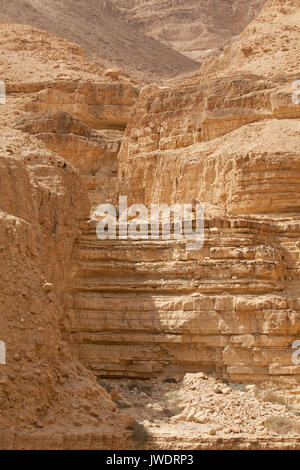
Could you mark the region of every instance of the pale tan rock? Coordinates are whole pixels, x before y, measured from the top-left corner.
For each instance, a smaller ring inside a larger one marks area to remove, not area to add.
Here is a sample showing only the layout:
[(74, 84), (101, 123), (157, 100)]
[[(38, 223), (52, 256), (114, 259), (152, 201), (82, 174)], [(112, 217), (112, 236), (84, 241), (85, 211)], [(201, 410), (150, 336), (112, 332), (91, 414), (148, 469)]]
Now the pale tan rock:
[[(33, 103), (41, 90), (46, 90), (57, 78), (54, 72), (55, 65), (61, 57), (67, 69), (68, 55), (74, 53), (74, 62), (80, 63), (81, 77), (85, 80), (96, 79), (100, 69), (96, 67), (96, 73), (91, 73), (90, 64), (82, 59), (77, 46), (28, 26), (0, 24), (1, 42), (3, 46), (1, 58), (6, 75), (0, 78), (6, 81), (8, 94), (17, 92), (7, 106), (0, 105), (0, 218), (1, 274), (5, 266), (5, 275), (0, 277), (1, 290), (0, 303), (1, 340), (5, 341), (7, 348), (7, 367), (0, 369), (0, 447), (7, 449), (32, 449), (101, 448), (124, 447), (131, 431), (124, 431), (133, 419), (120, 416), (118, 428), (115, 427), (115, 405), (97, 383), (93, 374), (84, 367), (72, 353), (64, 323), (69, 321), (63, 318), (65, 283), (69, 270), (74, 242), (80, 233), (79, 228), (80, 220), (88, 218), (90, 209), (87, 191), (78, 170), (60, 155), (46, 148), (43, 142), (30, 134), (59, 131), (84, 133), (88, 128), (74, 118), (64, 118), (34, 119), (24, 108)], [(65, 88), (63, 83), (61, 89), (68, 90), (70, 99), (75, 87)], [(72, 304), (72, 297), (66, 295), (66, 305)], [(21, 123), (22, 130), (14, 128), (17, 120)], [(67, 80), (76, 78), (69, 73)], [(67, 429), (68, 437), (63, 437)]]
[(198, 413), (196, 413), (193, 420), (194, 421), (198, 423), (207, 423), (208, 421), (208, 417), (202, 413), (200, 412)]
[(193, 59), (200, 61), (212, 55), (218, 55), (227, 44), (244, 29), (253, 18), (257, 16), (264, 0), (257, 0), (221, 1), (217, 3), (211, 1), (203, 3), (196, 0), (177, 0), (173, 1), (147, 0), (112, 0), (103, 2), (114, 6), (114, 14), (129, 23), (134, 25), (147, 34)]
[[(8, 106), (0, 106), (1, 143), (0, 174), (0, 247), (3, 266), (0, 309), (1, 333), (7, 338), (10, 373), (1, 378), (0, 446), (4, 448), (122, 448), (132, 446), (130, 436), (135, 417), (120, 411), (95, 380), (95, 374), (104, 377), (146, 379), (184, 374), (188, 370), (204, 372), (185, 376), (176, 408), (164, 406), (162, 393), (151, 407), (146, 406), (154, 387), (143, 390), (140, 380), (130, 396), (131, 403), (141, 405), (138, 414), (149, 413), (162, 424), (146, 445), (161, 448), (299, 448), (299, 440), (292, 435), (283, 438), (276, 432), (262, 431), (264, 439), (258, 441), (255, 427), (275, 416), (292, 420), (293, 414), (281, 403), (265, 402), (244, 390), (245, 385), (273, 381), (288, 404), (299, 405), (299, 366), (291, 364), (291, 345), (299, 333), (300, 303), (298, 298), (299, 268), (299, 108), (291, 99), (291, 79), (297, 79), (299, 60), (296, 50), (299, 30), (298, 2), (289, 0), (282, 14), (282, 0), (267, 1), (261, 15), (218, 59), (210, 59), (198, 73), (167, 87), (149, 86), (140, 91), (129, 81), (112, 83), (99, 67), (84, 61), (77, 46), (27, 26), (0, 24), (1, 59), (8, 85)], [(116, 201), (119, 194), (128, 194), (130, 203), (203, 201), (207, 206), (204, 223), (205, 239), (203, 250), (188, 252), (184, 242), (172, 239), (135, 241), (129, 239), (100, 241), (96, 236), (97, 215), (90, 217), (87, 188), (93, 208), (100, 202)], [(224, 440), (207, 432), (221, 427), (229, 433)], [(49, 294), (42, 289), (46, 282), (54, 286)], [(185, 408), (183, 412), (169, 419), (167, 415)], [(73, 50), (75, 57), (71, 67), (68, 57)], [(44, 44), (41, 57), (36, 42)], [(233, 388), (228, 394), (224, 381)], [(126, 129), (120, 152), (118, 147)], [(86, 189), (80, 173), (86, 177)], [(171, 390), (179, 384), (169, 383)]]
[[(102, 74), (107, 68), (120, 68), (125, 71), (126, 76), (131, 76), (136, 81), (146, 82), (144, 81), (167, 79), (179, 74), (195, 70), (199, 67), (198, 63), (173, 49), (151, 38), (135, 27), (127, 24), (119, 18), (118, 12), (105, 7), (105, 1), (91, 0), (87, 2), (83, 0), (65, 0), (61, 3), (54, 0), (46, 0), (29, 2), (25, 0), (14, 0), (14, 4), (3, 2), (1, 21), (16, 24), (22, 23), (52, 33), (53, 37), (73, 41), (66, 56), (55, 55), (54, 73), (63, 78), (67, 77), (64, 63), (68, 61), (68, 68), (76, 79), (81, 73), (82, 69), (81, 64), (73, 58), (78, 55), (86, 55), (90, 61), (89, 69)], [(51, 47), (51, 41), (40, 44), (46, 49), (37, 69), (31, 69), (32, 75), (39, 70)], [(22, 38), (18, 44), (24, 53), (33, 51), (27, 43), (23, 43)], [(62, 21), (57, 21), (58, 17)]]

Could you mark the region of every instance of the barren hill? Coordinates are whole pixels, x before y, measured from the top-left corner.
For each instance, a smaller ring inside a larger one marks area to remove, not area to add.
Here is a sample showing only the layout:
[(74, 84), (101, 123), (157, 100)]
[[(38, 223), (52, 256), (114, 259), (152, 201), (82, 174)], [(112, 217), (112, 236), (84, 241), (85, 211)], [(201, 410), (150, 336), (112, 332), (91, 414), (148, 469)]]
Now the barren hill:
[[(6, 84), (6, 102), (0, 105), (0, 338), (6, 344), (6, 363), (0, 365), (0, 449), (261, 449), (300, 449), (300, 365), (294, 358), (300, 335), (300, 195), (299, 12), (300, 0), (267, 0), (258, 18), (250, 23), (243, 33), (217, 57), (207, 58), (200, 69), (169, 81), (169, 86), (146, 85), (140, 89), (133, 80), (105, 71), (101, 64), (89, 63), (82, 55), (80, 46), (30, 25), (0, 23), (0, 79)], [(131, 237), (130, 230), (140, 220), (116, 221), (117, 233), (125, 228), (129, 238), (98, 238), (96, 228), (101, 214), (92, 209), (102, 203), (115, 203), (120, 195), (128, 195), (128, 204), (204, 203), (204, 247), (192, 251), (185, 247), (197, 218), (191, 211), (186, 238), (153, 237), (147, 220), (141, 221), (141, 238)], [(31, 21), (48, 18), (53, 27), (62, 11), (61, 24), (67, 22), (66, 6), (76, 2), (53, 2), (27, 2)], [(73, 32), (90, 8), (79, 2)], [(2, 8), (12, 12), (26, 3), (14, 1)]]
[(170, 47), (195, 60), (201, 60), (207, 56), (216, 55), (256, 17), (265, 0), (154, 0), (109, 0), (103, 2), (107, 11), (115, 12), (114, 14), (130, 24), (136, 25), (140, 30)]
[(83, 53), (90, 59), (106, 66), (117, 65), (122, 68), (134, 71), (136, 75), (154, 79), (170, 77), (186, 71), (196, 69), (199, 64), (142, 33), (132, 26), (126, 24), (107, 12), (100, 11), (100, 1), (94, 0), (87, 2), (83, 0), (15, 0), (11, 2), (0, 0), (1, 16), (1, 22), (18, 23), (25, 23), (50, 32), (61, 37), (79, 44), (83, 47)]

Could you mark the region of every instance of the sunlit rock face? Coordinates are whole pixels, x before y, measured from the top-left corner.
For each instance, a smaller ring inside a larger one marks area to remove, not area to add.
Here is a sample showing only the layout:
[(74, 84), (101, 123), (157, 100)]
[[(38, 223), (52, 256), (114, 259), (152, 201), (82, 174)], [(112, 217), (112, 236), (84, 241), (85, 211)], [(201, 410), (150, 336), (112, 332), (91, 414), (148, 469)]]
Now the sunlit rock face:
[[(7, 104), (0, 107), (0, 247), (2, 263), (0, 267), (0, 341), (6, 341), (6, 365), (0, 364), (0, 448), (81, 448), (114, 449), (131, 448), (134, 416), (119, 408), (94, 377), (155, 380), (163, 377), (205, 372), (221, 381), (257, 384), (270, 381), (280, 388), (288, 405), (299, 406), (299, 364), (293, 360), (293, 343), (300, 339), (300, 253), (299, 150), (300, 106), (298, 102), (299, 62), (299, 0), (269, 0), (258, 18), (217, 57), (210, 57), (197, 72), (171, 82), (140, 88), (125, 75), (85, 61), (80, 47), (29, 26), (0, 24), (1, 60), (7, 85)], [(139, 240), (123, 239), (100, 240), (95, 234), (98, 221), (95, 209), (100, 203), (116, 203), (119, 196), (128, 196), (128, 204), (204, 203), (204, 246), (198, 250), (188, 250), (185, 241), (172, 238)], [(185, 431), (174, 436), (168, 427), (167, 432), (153, 433), (147, 445), (165, 448), (235, 447), (236, 441), (209, 434), (203, 440)], [(295, 448), (300, 445), (296, 438), (268, 437), (264, 440), (237, 437), (240, 447)], [(186, 422), (199, 414), (197, 409), (183, 416)], [(194, 390), (198, 378), (186, 380)]]
[[(297, 238), (299, 231), (299, 136), (300, 108), (293, 100), (293, 83), (299, 79), (299, 56), (297, 52), (299, 33), (299, 10), (296, 2), (271, 1), (266, 3), (258, 19), (252, 22), (235, 43), (217, 58), (209, 59), (197, 73), (184, 81), (168, 87), (148, 86), (143, 89), (130, 117), (118, 158), (119, 194), (128, 196), (129, 204), (176, 203), (202, 202), (205, 207), (205, 242), (202, 250), (193, 252), (177, 241), (98, 241), (95, 234), (95, 224), (82, 225), (82, 236), (76, 246), (72, 283), (74, 294), (73, 304), (70, 308), (70, 328), (78, 355), (100, 375), (149, 377), (168, 370), (193, 371), (200, 369), (217, 372), (223, 379), (259, 382), (269, 378), (294, 385), (299, 379), (299, 367), (291, 362), (291, 346), (299, 333), (299, 250)], [(289, 41), (284, 40), (289, 31)]]

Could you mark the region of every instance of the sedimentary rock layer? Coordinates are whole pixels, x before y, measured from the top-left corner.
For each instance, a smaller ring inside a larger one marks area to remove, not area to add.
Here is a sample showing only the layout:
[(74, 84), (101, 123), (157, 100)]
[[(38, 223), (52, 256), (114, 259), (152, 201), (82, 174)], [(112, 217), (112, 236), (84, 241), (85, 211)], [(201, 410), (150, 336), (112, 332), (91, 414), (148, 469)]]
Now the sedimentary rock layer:
[(205, 242), (202, 250), (189, 252), (184, 245), (175, 240), (155, 241), (98, 241), (93, 224), (81, 226), (83, 231), (74, 253), (76, 261), (72, 273), (68, 326), (74, 346), (82, 360), (100, 375), (148, 377), (170, 370), (200, 370), (214, 371), (226, 380), (259, 382), (270, 378), (292, 385), (299, 384), (299, 367), (292, 363), (291, 343), (299, 336), (299, 275), (298, 271), (299, 203), (299, 128), (300, 108), (293, 98), (293, 84), (299, 77), (299, 56), (296, 52), (299, 36), (299, 6), (296, 0), (266, 2), (259, 19), (253, 21), (235, 44), (225, 50), (219, 58), (208, 60), (196, 75), (179, 84), (168, 87), (147, 87), (143, 89), (130, 118), (118, 158), (119, 166), (120, 195), (128, 195), (129, 203), (181, 203), (204, 202), (206, 219)]
[[(138, 104), (131, 116), (119, 156), (120, 193), (129, 195), (132, 202), (186, 202), (192, 198), (208, 204), (207, 214), (232, 214), (286, 212), (297, 209), (298, 199), (292, 197), (297, 190), (297, 160), (299, 156), (299, 125), (300, 109), (295, 91), (299, 78), (299, 2), (295, 0), (266, 2), (258, 19), (251, 23), (232, 46), (228, 46), (218, 58), (207, 60), (199, 72), (184, 82), (171, 87), (147, 87), (142, 90)], [(248, 202), (240, 204), (241, 196)], [(253, 177), (249, 178), (246, 174), (253, 173)], [(293, 189), (289, 192), (290, 183)]]
[(147, 34), (168, 46), (195, 60), (201, 61), (202, 59), (212, 55), (216, 55), (248, 25), (258, 14), (265, 0), (245, 0), (231, 1), (208, 0), (199, 2), (198, 0), (117, 0), (103, 1), (103, 10), (110, 11), (116, 16), (134, 25)]
[(291, 363), (291, 345), (297, 336), (300, 324), (299, 298), (295, 286), (299, 277), (298, 256), (299, 223), (293, 220), (271, 221), (259, 221), (243, 219), (216, 219), (205, 221), (205, 247), (200, 251), (187, 251), (184, 242), (176, 240), (154, 241), (97, 240), (93, 223), (81, 225), (82, 234), (74, 253), (72, 289), (73, 296), (67, 309), (67, 324), (78, 356), (98, 374), (112, 376), (151, 377), (163, 372), (176, 372), (204, 370), (216, 373), (225, 380), (249, 382), (266, 380), (270, 377), (284, 381), (299, 379), (300, 368)]
[[(7, 104), (0, 108), (2, 143), (0, 201), (2, 221), (0, 239), (4, 274), (1, 279), (1, 333), (7, 344), (8, 364), (0, 369), (1, 426), (0, 447), (7, 448), (124, 448), (132, 445), (129, 437), (134, 418), (119, 410), (93, 376), (150, 378), (161, 374), (203, 370), (217, 375), (225, 381), (260, 382), (270, 379), (293, 390), (287, 395), (289, 404), (299, 404), (299, 365), (293, 363), (291, 346), (300, 333), (299, 250), (300, 219), (299, 214), (299, 106), (293, 98), (293, 84), (298, 78), (299, 0), (268, 0), (260, 17), (217, 59), (208, 60), (197, 74), (167, 88), (150, 86), (140, 92), (130, 81), (109, 78), (100, 66), (86, 62), (77, 46), (30, 27), (1, 25), (0, 33), (6, 52), (1, 55), (1, 64), (6, 67)], [(115, 201), (118, 195), (128, 195), (130, 203), (205, 203), (205, 242), (202, 250), (188, 251), (184, 242), (170, 237), (164, 240), (99, 240), (96, 236), (96, 222), (89, 220), (89, 203), (82, 177), (74, 164), (85, 178), (92, 203)], [(163, 433), (157, 434), (157, 445), (173, 446)], [(192, 443), (193, 447), (217, 445), (212, 439)], [(245, 442), (225, 441), (220, 446), (244, 446)], [(71, 342), (73, 353), (94, 372), (89, 372), (69, 351)], [(187, 446), (186, 436), (178, 436), (177, 445)], [(295, 447), (295, 441), (287, 439), (283, 447)], [(125, 136), (119, 153), (119, 144), (126, 126)], [(264, 444), (276, 447), (276, 440)]]
[[(105, 141), (105, 131), (93, 131), (75, 117), (65, 113), (46, 113), (34, 118), (29, 106), (52, 90), (55, 95), (57, 81), (52, 81), (59, 59), (68, 79), (74, 78), (66, 62), (70, 53), (74, 53), (72, 67), (81, 68), (81, 77), (86, 83), (102, 69), (91, 66), (81, 58), (78, 47), (30, 27), (1, 24), (0, 35), (3, 46), (1, 61), (5, 73), (1, 78), (6, 84), (6, 103), (0, 105), (0, 244), (1, 258), (0, 281), (0, 339), (6, 345), (6, 364), (0, 364), (0, 449), (124, 448), (129, 446), (128, 441), (131, 432), (127, 429), (133, 424), (133, 417), (120, 411), (104, 389), (97, 384), (94, 374), (89, 371), (72, 355), (62, 331), (66, 274), (69, 270), (74, 241), (79, 235), (79, 223), (82, 218), (88, 217), (90, 208), (87, 192), (80, 171), (71, 162), (49, 149), (43, 144), (49, 136), (72, 135), (90, 148), (93, 142), (99, 153), (101, 148), (103, 159), (112, 133)], [(61, 78), (59, 89), (64, 100), (69, 89), (69, 103), (76, 105), (76, 85), (72, 82), (69, 88)], [(92, 158), (86, 162), (86, 168), (93, 171)], [(110, 81), (103, 76), (100, 81), (106, 85)], [(53, 145), (53, 150), (60, 150), (58, 144)], [(30, 74), (36, 70), (35, 80)], [(40, 137), (45, 130), (48, 136)]]

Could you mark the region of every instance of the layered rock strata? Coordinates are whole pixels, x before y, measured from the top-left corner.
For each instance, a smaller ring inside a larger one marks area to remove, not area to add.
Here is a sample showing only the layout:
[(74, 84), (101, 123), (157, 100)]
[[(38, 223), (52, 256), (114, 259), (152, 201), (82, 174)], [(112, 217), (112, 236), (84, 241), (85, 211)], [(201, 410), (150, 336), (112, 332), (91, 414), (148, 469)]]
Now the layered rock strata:
[[(79, 83), (74, 83), (73, 66), (81, 71), (81, 82), (90, 83), (91, 78), (109, 88), (109, 79), (101, 76), (101, 68), (88, 64), (80, 55), (79, 47), (27, 26), (1, 24), (0, 35), (3, 48), (1, 58), (4, 74), (1, 78), (6, 84), (6, 102), (0, 105), (0, 237), (1, 264), (0, 275), (0, 340), (4, 342), (6, 351), (6, 363), (0, 365), (0, 449), (15, 449), (128, 448), (134, 418), (129, 414), (119, 410), (108, 394), (97, 382), (94, 374), (89, 371), (72, 355), (63, 333), (64, 294), (74, 242), (79, 235), (79, 222), (90, 214), (90, 205), (82, 176), (72, 163), (78, 164), (79, 147), (88, 148), (90, 153), (80, 169), (88, 175), (98, 171), (96, 159), (106, 161), (107, 169), (112, 168), (119, 144), (119, 130), (93, 130), (75, 116)], [(58, 104), (65, 100), (75, 114), (47, 112), (46, 103), (41, 98), (49, 95), (58, 97)], [(30, 109), (36, 102), (44, 104), (43, 113), (35, 116)], [(58, 60), (66, 78), (54, 79)], [(69, 140), (69, 152), (73, 146), (77, 148), (73, 158), (68, 159), (65, 142)], [(107, 110), (97, 110), (93, 113), (96, 119), (101, 113), (109, 119)], [(69, 67), (67, 60), (73, 52), (73, 60)], [(92, 88), (85, 85), (85, 91)], [(93, 89), (99, 90), (100, 84)]]
[[(84, 54), (89, 60), (108, 68), (117, 67), (122, 69), (122, 74), (133, 76), (135, 80), (145, 81), (166, 79), (198, 68), (198, 63), (193, 60), (143, 33), (136, 28), (121, 21), (117, 12), (105, 11), (100, 7), (104, 4), (103, 0), (63, 0), (16, 0), (12, 3), (5, 0), (0, 0), (1, 16), (1, 21), (12, 23), (24, 23), (51, 33), (81, 46)], [(26, 43), (25, 47), (30, 48), (31, 44)], [(70, 55), (69, 60), (72, 64), (72, 56)]]
[(299, 380), (300, 368), (291, 362), (292, 351), (291, 345), (299, 333), (300, 314), (298, 292), (295, 288), (299, 277), (298, 256), (299, 221), (288, 220), (277, 222), (270, 220), (261, 221), (244, 218), (224, 219), (216, 218), (205, 221), (205, 245), (201, 251), (187, 251), (185, 242), (176, 240), (152, 241), (113, 240), (101, 241), (96, 238), (94, 223), (81, 224), (82, 233), (74, 252), (72, 289), (73, 295), (67, 310), (68, 325), (75, 351), (84, 362), (98, 374), (107, 376), (150, 377), (162, 373), (204, 370), (214, 372), (227, 381), (256, 382), (272, 378), (283, 382)]
[(296, 0), (266, 2), (259, 18), (250, 24), (234, 45), (228, 47), (220, 57), (208, 60), (196, 75), (173, 87), (145, 87), (131, 116), (118, 158), (119, 166), (120, 195), (127, 195), (130, 203), (143, 203), (149, 208), (151, 203), (179, 203), (202, 202), (205, 207), (205, 242), (202, 250), (188, 252), (184, 244), (172, 239), (163, 241), (98, 241), (93, 223), (82, 225), (83, 233), (76, 247), (72, 278), (73, 297), (68, 308), (68, 327), (79, 355), (97, 374), (112, 376), (151, 377), (168, 370), (178, 371), (203, 369), (214, 372), (227, 381), (258, 382), (270, 379), (295, 386), (295, 392), (290, 399), (299, 402), (299, 366), (292, 363), (292, 342), (299, 337), (299, 276), (298, 272), (299, 204), (299, 128), (300, 108), (293, 98), (293, 85), (299, 78), (299, 56), (296, 52), (299, 39), (299, 4)]
[[(260, 17), (220, 56), (205, 63), (199, 72), (182, 83), (167, 88), (146, 87), (138, 98), (138, 89), (128, 81), (112, 81), (99, 66), (85, 62), (78, 47), (30, 27), (1, 25), (0, 32), (6, 53), (1, 55), (1, 64), (6, 67), (7, 104), (0, 107), (2, 164), (0, 198), (2, 216), (0, 248), (8, 268), (3, 263), (1, 331), (7, 344), (8, 363), (0, 369), (1, 448), (123, 448), (132, 446), (130, 438), (133, 417), (119, 410), (93, 376), (148, 378), (163, 374), (205, 370), (227, 381), (252, 382), (274, 381), (291, 390), (286, 394), (287, 404), (299, 405), (299, 365), (292, 362), (292, 343), (299, 338), (300, 327), (299, 288), (299, 105), (294, 98), (293, 84), (299, 79), (299, 4), (298, 0), (272, 0), (267, 2)], [(82, 177), (73, 165), (83, 174), (93, 204), (115, 201), (118, 195), (128, 195), (130, 203), (188, 203), (198, 201), (205, 204), (205, 244), (200, 251), (188, 251), (184, 242), (170, 238), (166, 240), (99, 240), (96, 236), (96, 222), (89, 220), (89, 203)], [(216, 442), (211, 438), (192, 442), (193, 447), (245, 446), (245, 441)], [(156, 445), (187, 446), (187, 436), (169, 439), (162, 433), (156, 432)], [(293, 440), (280, 438), (280, 445), (288, 449), (298, 444)], [(69, 342), (76, 356), (94, 372), (89, 372), (69, 351)], [(121, 137), (126, 126), (125, 136), (118, 154)], [(276, 439), (264, 445), (276, 447)]]

